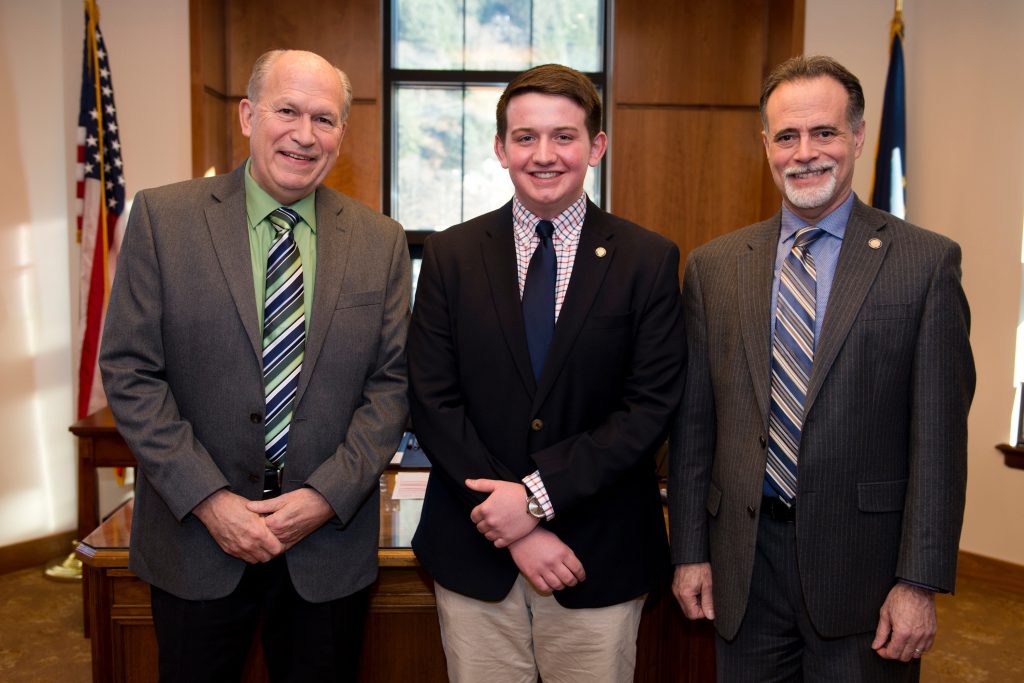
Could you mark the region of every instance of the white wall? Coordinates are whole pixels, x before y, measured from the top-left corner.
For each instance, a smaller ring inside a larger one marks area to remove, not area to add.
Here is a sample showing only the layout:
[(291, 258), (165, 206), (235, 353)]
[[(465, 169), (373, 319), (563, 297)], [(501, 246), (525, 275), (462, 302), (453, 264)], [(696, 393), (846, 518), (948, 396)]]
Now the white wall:
[[(1018, 503), (1024, 498), (1024, 471), (1007, 469), (994, 445), (1015, 440), (1014, 386), (1014, 353), (1021, 292), (1022, 229), (1024, 225), (1024, 94), (1021, 77), (1024, 61), (1024, 4), (1018, 0), (906, 0), (904, 5), (908, 151), (908, 220), (958, 240), (963, 249), (963, 284), (972, 308), (972, 342), (979, 379), (969, 422), (969, 472), (967, 506), (961, 546), (964, 550), (1024, 565), (1024, 515)], [(859, 196), (869, 202), (882, 98), (888, 61), (888, 39), (893, 0), (807, 0), (805, 52), (833, 55), (861, 79), (867, 99), (867, 145), (858, 164), (854, 186)]]
[[(0, 323), (0, 434), (4, 435), (4, 474), (0, 479), (0, 547), (68, 530), (76, 526), (76, 467), (74, 441), (67, 428), (74, 418), (73, 378), (76, 368), (78, 246), (75, 242), (74, 158), (84, 26), (81, 0), (0, 0), (0, 100), (0, 127), (9, 143), (0, 176)], [(101, 0), (101, 26), (109, 51), (123, 144), (129, 197), (140, 188), (179, 180), (190, 176), (188, 0)]]

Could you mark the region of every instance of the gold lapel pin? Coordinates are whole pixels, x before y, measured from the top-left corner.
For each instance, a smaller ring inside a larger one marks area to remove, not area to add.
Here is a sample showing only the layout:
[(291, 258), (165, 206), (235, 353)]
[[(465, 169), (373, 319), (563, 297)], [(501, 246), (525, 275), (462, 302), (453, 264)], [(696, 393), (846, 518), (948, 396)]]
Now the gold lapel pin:
[(867, 243), (869, 247), (876, 250), (880, 248), (883, 242), (878, 238), (870, 238)]
[(598, 258), (602, 258), (606, 256), (607, 252), (607, 250), (603, 247), (598, 247), (595, 249), (595, 253)]

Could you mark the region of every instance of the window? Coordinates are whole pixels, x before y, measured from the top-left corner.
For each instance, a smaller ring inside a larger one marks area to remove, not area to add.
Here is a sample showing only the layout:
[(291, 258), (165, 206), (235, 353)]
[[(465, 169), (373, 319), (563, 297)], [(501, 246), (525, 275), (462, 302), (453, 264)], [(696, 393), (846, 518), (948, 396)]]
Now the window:
[[(495, 106), (505, 84), (517, 73), (536, 65), (554, 62), (565, 64), (586, 73), (601, 90), (605, 83), (605, 0), (390, 0), (385, 18), (385, 131), (384, 210), (410, 230), (410, 243), (417, 244), (416, 235), (453, 225), (501, 206), (512, 196), (512, 184), (493, 152)], [(594, 201), (600, 203), (600, 167), (587, 173), (586, 190)]]

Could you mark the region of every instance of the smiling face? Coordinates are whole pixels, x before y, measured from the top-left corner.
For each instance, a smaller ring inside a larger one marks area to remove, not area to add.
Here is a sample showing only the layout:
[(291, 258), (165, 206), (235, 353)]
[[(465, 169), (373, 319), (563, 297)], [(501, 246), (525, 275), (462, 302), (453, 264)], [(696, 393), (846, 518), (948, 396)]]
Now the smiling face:
[(775, 183), (782, 193), (785, 205), (795, 214), (812, 224), (838, 207), (851, 193), (855, 160), (861, 155), (864, 139), (864, 121), (860, 121), (852, 129), (847, 118), (848, 94), (841, 84), (830, 76), (782, 82), (772, 93), (766, 103), (766, 129), (762, 134), (768, 160)]
[(265, 77), (256, 100), (243, 99), (238, 107), (242, 132), (250, 140), (251, 174), (260, 187), (282, 204), (291, 204), (312, 193), (325, 178), (337, 160), (346, 125), (341, 116), (343, 93), (340, 77), (332, 66), (315, 54), (295, 51), (282, 53), (273, 63)]
[(504, 168), (508, 169), (517, 197), (530, 212), (543, 219), (554, 219), (581, 196), (587, 168), (598, 164), (606, 149), (608, 137), (601, 131), (591, 140), (587, 130), (584, 109), (568, 97), (528, 92), (509, 99), (505, 113), (507, 124), (505, 139), (495, 137), (495, 152)]

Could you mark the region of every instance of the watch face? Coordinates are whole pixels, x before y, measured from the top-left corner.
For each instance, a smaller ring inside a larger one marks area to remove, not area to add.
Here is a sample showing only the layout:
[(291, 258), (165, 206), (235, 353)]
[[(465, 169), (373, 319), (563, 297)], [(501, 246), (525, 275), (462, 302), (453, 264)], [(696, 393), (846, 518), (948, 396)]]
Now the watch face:
[(533, 516), (540, 519), (545, 517), (543, 508), (535, 496), (528, 497), (528, 512)]

